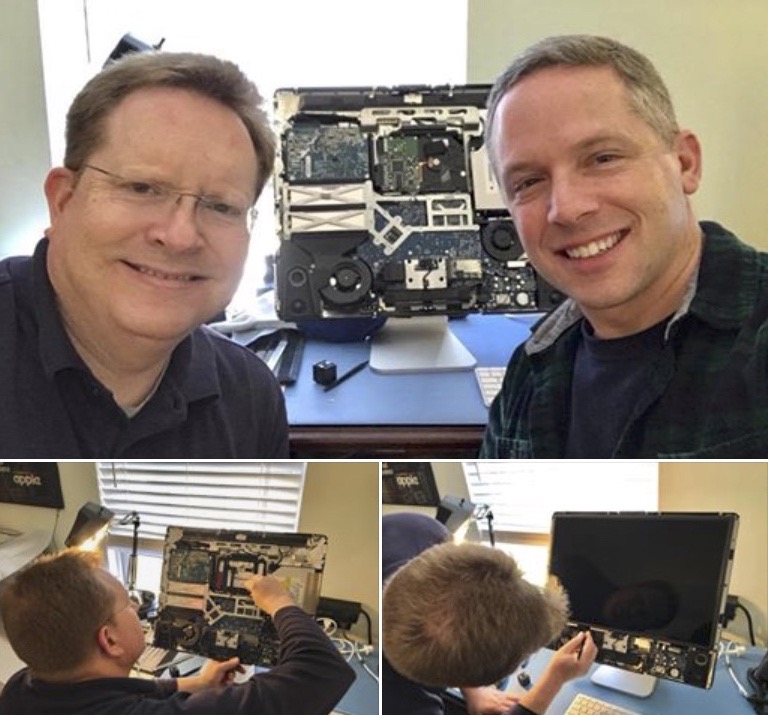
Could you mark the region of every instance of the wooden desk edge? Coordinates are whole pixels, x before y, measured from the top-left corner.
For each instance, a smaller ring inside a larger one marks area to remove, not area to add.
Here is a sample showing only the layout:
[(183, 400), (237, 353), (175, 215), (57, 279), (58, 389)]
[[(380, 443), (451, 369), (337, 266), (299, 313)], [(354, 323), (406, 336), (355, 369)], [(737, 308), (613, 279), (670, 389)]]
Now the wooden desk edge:
[(341, 426), (290, 426), (291, 456), (297, 458), (385, 458), (404, 457), (416, 459), (445, 458), (477, 458), (485, 427), (476, 425), (420, 426)]

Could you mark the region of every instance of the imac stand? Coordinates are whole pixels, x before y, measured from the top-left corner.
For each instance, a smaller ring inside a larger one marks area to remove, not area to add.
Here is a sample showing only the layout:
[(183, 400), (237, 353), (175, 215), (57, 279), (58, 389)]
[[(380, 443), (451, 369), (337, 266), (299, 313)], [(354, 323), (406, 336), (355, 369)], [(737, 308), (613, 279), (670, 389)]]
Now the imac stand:
[(476, 363), (475, 358), (450, 330), (447, 317), (441, 316), (406, 318), (389, 318), (385, 324), (372, 338), (370, 366), (373, 371), (381, 373), (409, 373), (472, 369)]
[(599, 665), (590, 678), (596, 684), (631, 695), (642, 698), (649, 697), (655, 689), (657, 678), (649, 675), (629, 672), (607, 665)]

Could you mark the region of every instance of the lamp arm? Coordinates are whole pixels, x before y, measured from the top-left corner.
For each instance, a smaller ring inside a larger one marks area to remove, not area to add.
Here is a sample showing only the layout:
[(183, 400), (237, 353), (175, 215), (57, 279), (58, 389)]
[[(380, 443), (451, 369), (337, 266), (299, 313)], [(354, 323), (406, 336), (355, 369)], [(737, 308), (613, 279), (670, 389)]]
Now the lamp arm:
[(127, 589), (131, 594), (135, 591), (137, 575), (138, 545), (138, 539), (140, 524), (140, 517), (137, 512), (132, 511), (119, 520), (119, 524), (123, 525), (131, 523), (133, 527), (131, 552), (129, 556), (127, 571)]
[(493, 512), (489, 509), (486, 514), (486, 518), (488, 526), (489, 538), (490, 546), (495, 548), (495, 536), (493, 528), (493, 523), (494, 517)]

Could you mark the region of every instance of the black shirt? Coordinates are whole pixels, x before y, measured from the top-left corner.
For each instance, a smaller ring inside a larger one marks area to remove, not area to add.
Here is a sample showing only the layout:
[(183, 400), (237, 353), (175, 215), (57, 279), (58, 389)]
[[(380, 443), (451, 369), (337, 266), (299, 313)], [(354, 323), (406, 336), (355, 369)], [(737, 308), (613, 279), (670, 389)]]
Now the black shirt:
[(249, 350), (202, 326), (194, 331), (177, 346), (156, 392), (136, 415), (129, 419), (77, 354), (64, 329), (46, 267), (47, 239), (40, 241), (32, 257), (14, 257), (0, 261), (0, 453), (5, 458), (151, 458), (215, 459), (284, 458), (288, 456), (288, 435), (285, 405), (279, 385), (266, 365)]
[(281, 608), (275, 615), (274, 622), (281, 642), (278, 664), (265, 673), (256, 674), (244, 683), (220, 688), (209, 688), (193, 694), (177, 691), (175, 680), (145, 680), (137, 678), (104, 678), (76, 683), (51, 683), (34, 680), (25, 668), (12, 676), (0, 695), (0, 714), (5, 715), (164, 715), (326, 715), (337, 704), (354, 680), (354, 672), (313, 619), (297, 606)]
[(574, 363), (570, 423), (566, 453), (567, 458), (610, 458), (619, 442), (633, 412), (648, 384), (651, 367), (663, 349), (664, 335), (668, 320), (663, 321), (642, 332), (624, 337), (606, 340), (597, 338), (587, 320), (582, 320), (581, 343), (577, 348)]

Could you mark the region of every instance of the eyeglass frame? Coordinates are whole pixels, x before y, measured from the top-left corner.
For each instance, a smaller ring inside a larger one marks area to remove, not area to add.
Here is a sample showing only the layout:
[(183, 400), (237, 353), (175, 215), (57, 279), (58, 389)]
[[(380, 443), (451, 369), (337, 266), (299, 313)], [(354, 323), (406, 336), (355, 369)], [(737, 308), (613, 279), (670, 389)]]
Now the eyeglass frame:
[[(224, 201), (187, 191), (182, 191), (160, 182), (136, 178), (126, 177), (90, 163), (84, 163), (76, 173), (81, 174), (86, 169), (90, 169), (118, 182), (128, 185), (144, 185), (156, 192), (157, 197), (164, 197), (161, 203), (165, 204), (168, 198), (175, 197), (174, 205), (178, 206), (182, 197), (189, 197), (194, 199), (194, 215), (197, 220), (197, 207), (202, 204), (226, 221), (227, 215), (216, 210), (215, 206), (224, 206), (237, 212), (244, 217), (243, 227), (250, 236), (258, 214), (256, 207), (252, 205), (245, 209), (241, 209)], [(231, 223), (232, 228), (239, 228), (239, 224)], [(136, 198), (142, 199), (142, 194), (137, 194)]]

